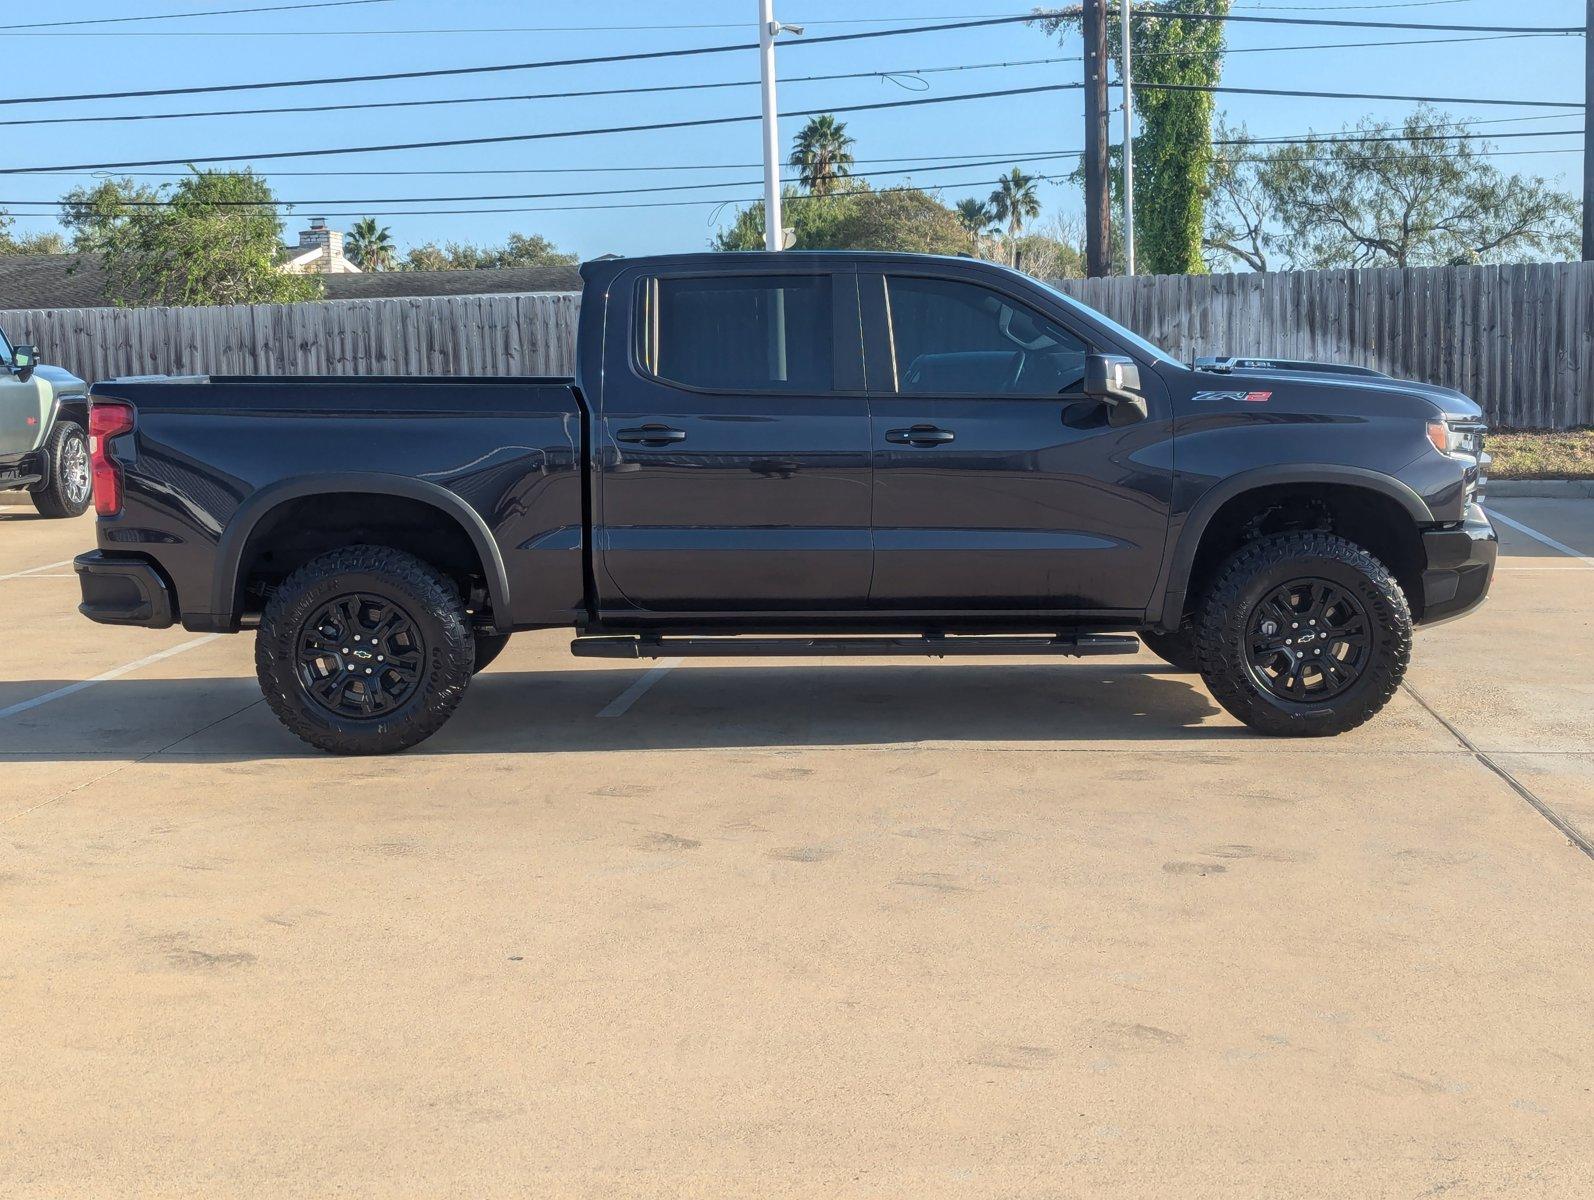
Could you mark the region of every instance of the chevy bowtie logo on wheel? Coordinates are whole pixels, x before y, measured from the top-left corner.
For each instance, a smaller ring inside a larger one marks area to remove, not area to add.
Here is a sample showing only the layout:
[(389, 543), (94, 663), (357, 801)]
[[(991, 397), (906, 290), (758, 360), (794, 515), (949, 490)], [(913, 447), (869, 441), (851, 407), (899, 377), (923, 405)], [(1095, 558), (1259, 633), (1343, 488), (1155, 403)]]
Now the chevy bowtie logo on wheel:
[(1191, 398), (1197, 402), (1267, 403), (1273, 394), (1269, 391), (1250, 392), (1242, 391), (1198, 391)]

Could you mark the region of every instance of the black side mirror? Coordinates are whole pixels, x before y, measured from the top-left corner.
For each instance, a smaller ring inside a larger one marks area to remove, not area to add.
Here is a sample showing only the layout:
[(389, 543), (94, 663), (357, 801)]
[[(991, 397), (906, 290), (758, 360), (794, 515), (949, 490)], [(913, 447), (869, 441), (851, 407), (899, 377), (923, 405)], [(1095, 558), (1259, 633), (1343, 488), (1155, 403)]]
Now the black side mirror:
[(37, 364), (37, 355), (35, 347), (28, 345), (14, 347), (12, 366), (17, 378), (22, 382), (28, 382), (32, 375)]
[(1111, 424), (1118, 425), (1145, 418), (1148, 412), (1145, 400), (1140, 391), (1141, 381), (1137, 363), (1127, 356), (1096, 354), (1087, 356), (1084, 392), (1087, 397), (1102, 402), (1111, 408)]

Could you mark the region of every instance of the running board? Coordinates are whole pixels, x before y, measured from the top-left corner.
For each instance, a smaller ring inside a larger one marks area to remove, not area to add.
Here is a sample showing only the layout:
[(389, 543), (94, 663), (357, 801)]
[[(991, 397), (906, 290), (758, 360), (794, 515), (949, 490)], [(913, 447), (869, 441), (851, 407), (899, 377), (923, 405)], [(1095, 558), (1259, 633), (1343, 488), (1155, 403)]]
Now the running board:
[(1082, 635), (1070, 637), (1056, 636), (937, 636), (804, 638), (609, 636), (578, 637), (571, 642), (571, 651), (575, 656), (632, 659), (673, 657), (956, 656), (1037, 655), (1089, 656), (1137, 653), (1141, 641), (1133, 636)]

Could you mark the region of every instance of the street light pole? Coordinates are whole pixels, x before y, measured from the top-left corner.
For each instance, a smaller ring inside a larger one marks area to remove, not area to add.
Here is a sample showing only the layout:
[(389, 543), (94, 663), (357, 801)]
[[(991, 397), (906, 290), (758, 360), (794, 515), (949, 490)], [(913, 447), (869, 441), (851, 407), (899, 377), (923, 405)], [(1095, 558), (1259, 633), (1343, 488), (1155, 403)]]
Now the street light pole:
[(1121, 73), (1123, 92), (1123, 182), (1124, 232), (1126, 259), (1126, 275), (1133, 276), (1136, 272), (1136, 256), (1133, 187), (1133, 109), (1130, 0), (1121, 0)]
[(781, 204), (780, 177), (781, 162), (776, 94), (775, 37), (779, 29), (773, 15), (773, 0), (759, 0), (759, 38), (761, 61), (762, 105), (762, 128), (764, 143), (765, 244), (768, 251), (781, 251), (784, 247), (784, 230)]

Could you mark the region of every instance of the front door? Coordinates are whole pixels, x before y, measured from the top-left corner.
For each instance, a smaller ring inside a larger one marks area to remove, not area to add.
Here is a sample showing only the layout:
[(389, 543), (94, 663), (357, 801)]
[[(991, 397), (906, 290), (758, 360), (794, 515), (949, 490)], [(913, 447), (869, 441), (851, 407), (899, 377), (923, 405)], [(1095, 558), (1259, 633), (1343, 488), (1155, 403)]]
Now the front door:
[[(1171, 463), (1167, 401), (1159, 394), (1149, 395), (1150, 419), (1115, 428), (1102, 404), (1087, 401), (1081, 391), (1089, 345), (1079, 333), (1021, 300), (951, 271), (941, 276), (890, 272), (859, 275), (868, 329), (868, 369), (876, 472), (874, 515), (876, 559), (870, 606), (901, 611), (1029, 610), (1066, 613), (1144, 610), (1154, 589), (1167, 529)], [(1161, 392), (1155, 376), (1147, 371), (1148, 391)]]
[(41, 438), (45, 404), (49, 393), (43, 380), (35, 376), (25, 383), (18, 378), (13, 366), (12, 349), (0, 332), (0, 460), (14, 459), (32, 450)]
[(864, 608), (870, 573), (870, 444), (854, 273), (798, 262), (780, 273), (622, 276), (610, 298), (598, 427), (599, 482), (596, 521), (601, 607), (615, 618), (626, 608), (665, 613)]

